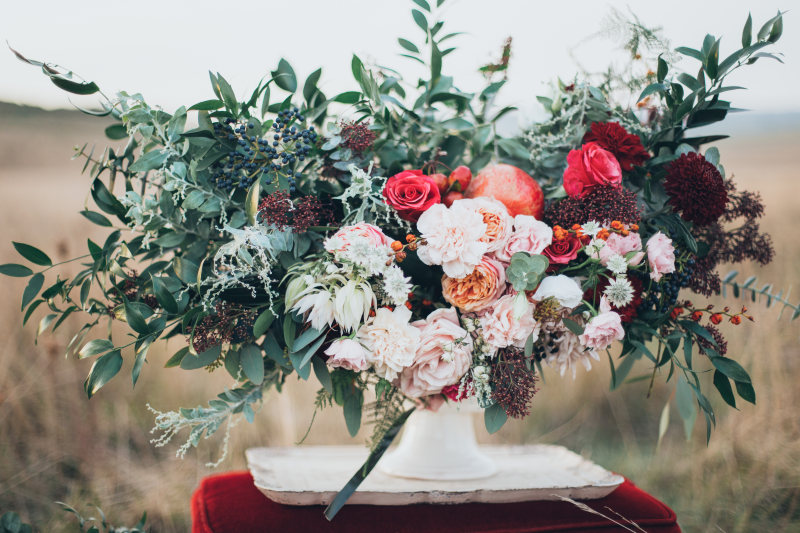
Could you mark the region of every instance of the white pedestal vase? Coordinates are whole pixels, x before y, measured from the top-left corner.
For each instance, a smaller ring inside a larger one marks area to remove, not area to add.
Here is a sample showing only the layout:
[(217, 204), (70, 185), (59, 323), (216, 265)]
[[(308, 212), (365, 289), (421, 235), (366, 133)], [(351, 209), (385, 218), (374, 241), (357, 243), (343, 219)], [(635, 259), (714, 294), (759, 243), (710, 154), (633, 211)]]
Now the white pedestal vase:
[(465, 401), (460, 404), (448, 403), (444, 405), (436, 412), (425, 410), (418, 410), (411, 414), (404, 427), (400, 441), (394, 450), (388, 451), (375, 468), (384, 473), (396, 477), (427, 480), (465, 480), (485, 478), (497, 473), (497, 467), (490, 457), (482, 452), (476, 440), (474, 422), (474, 414), (481, 411), (475, 402)]

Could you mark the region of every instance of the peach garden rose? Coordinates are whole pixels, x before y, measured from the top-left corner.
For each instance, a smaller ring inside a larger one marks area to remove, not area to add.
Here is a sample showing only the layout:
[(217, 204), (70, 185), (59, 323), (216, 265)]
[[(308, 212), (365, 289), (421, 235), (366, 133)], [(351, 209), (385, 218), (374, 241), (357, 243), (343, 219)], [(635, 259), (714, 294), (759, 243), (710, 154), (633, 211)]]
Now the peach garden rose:
[(463, 278), (453, 278), (446, 275), (442, 277), (442, 287), (444, 299), (464, 312), (474, 312), (489, 308), (502, 294), (506, 288), (505, 268), (500, 262), (485, 255), (481, 261), (470, 274)]

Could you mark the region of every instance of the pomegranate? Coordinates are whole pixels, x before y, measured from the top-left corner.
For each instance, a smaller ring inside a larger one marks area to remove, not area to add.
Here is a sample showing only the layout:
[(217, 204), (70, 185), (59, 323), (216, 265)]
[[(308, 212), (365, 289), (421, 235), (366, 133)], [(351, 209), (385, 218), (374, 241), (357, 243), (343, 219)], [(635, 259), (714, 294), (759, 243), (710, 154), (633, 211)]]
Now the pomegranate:
[[(472, 178), (472, 172), (468, 167), (461, 165), (454, 169), (451, 173), (447, 181), (450, 188), (462, 192), (466, 190)], [(459, 186), (453, 186), (457, 182)]]
[(429, 176), (436, 184), (439, 190), (441, 196), (444, 196), (449, 188), (449, 182), (448, 177), (444, 174), (440, 173), (430, 174)]
[(542, 189), (532, 177), (519, 168), (506, 164), (494, 164), (484, 168), (472, 179), (463, 195), (468, 198), (485, 197), (493, 197), (505, 205), (511, 217), (520, 214), (530, 215), (540, 220), (543, 216), (544, 202), (544, 197)]
[(454, 201), (465, 198), (463, 193), (456, 191), (450, 191), (443, 198), (442, 202), (446, 207), (450, 207)]

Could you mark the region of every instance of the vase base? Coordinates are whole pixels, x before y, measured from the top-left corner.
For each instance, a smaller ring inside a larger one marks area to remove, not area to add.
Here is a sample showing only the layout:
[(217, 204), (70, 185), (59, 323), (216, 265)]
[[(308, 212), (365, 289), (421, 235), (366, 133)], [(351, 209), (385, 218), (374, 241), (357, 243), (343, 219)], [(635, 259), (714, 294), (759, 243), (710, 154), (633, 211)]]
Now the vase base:
[(485, 479), (497, 473), (497, 467), (491, 458), (477, 450), (468, 456), (459, 457), (457, 461), (445, 465), (440, 462), (429, 464), (414, 457), (410, 457), (401, 450), (389, 451), (378, 463), (376, 469), (383, 473), (394, 477), (434, 481), (438, 480), (449, 481)]

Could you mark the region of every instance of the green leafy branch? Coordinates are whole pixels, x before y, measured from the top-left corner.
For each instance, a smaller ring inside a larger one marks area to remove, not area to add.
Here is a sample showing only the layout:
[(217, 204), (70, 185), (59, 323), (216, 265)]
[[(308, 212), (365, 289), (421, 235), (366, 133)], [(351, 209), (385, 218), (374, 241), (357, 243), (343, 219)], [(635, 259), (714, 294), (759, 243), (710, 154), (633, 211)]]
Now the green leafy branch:
[(731, 271), (722, 280), (721, 290), (723, 297), (727, 296), (727, 288), (731, 287), (732, 295), (736, 298), (745, 298), (749, 297), (752, 302), (763, 301), (768, 309), (774, 302), (782, 305), (781, 311), (778, 317), (778, 321), (783, 316), (783, 312), (787, 309), (791, 310), (792, 314), (790, 320), (794, 320), (800, 317), (800, 303), (794, 305), (788, 300), (791, 292), (791, 287), (787, 290), (785, 295), (783, 289), (776, 294), (772, 292), (773, 285), (768, 283), (759, 288), (757, 282), (756, 276), (748, 277), (744, 282), (740, 282), (735, 279), (738, 275), (738, 271)]

